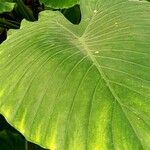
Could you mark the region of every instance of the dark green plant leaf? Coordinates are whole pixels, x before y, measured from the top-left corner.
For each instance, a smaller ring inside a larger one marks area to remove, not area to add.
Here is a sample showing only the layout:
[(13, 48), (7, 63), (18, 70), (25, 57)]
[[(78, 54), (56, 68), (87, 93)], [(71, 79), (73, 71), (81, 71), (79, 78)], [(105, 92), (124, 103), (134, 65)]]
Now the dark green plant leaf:
[(81, 20), (81, 15), (80, 6), (79, 5), (75, 5), (75, 6), (68, 9), (65, 9), (61, 10), (61, 11), (66, 18), (71, 22), (74, 24), (79, 24)]
[(56, 8), (67, 8), (72, 6), (76, 4), (78, 4), (79, 0), (39, 0), (42, 2), (47, 6), (49, 7)]
[(15, 0), (16, 4), (15, 6), (15, 10), (17, 14), (22, 16), (24, 18), (30, 21), (35, 21), (36, 20), (33, 14), (33, 12), (29, 7), (24, 4), (23, 0)]
[(2, 3), (6, 2), (13, 3), (16, 1), (14, 0), (0, 0), (0, 2), (4, 2)]
[(2, 27), (7, 29), (11, 28), (15, 29), (19, 29), (20, 25), (18, 22), (12, 20), (8, 20), (4, 18), (0, 18), (0, 27)]
[(0, 13), (8, 11), (11, 11), (13, 9), (14, 5), (14, 3), (5, 2), (1, 2), (1, 0), (0, 1)]
[(54, 150), (150, 150), (150, 143), (150, 83), (150, 3), (146, 2), (119, 0), (81, 0), (82, 22), (78, 25), (72, 25), (60, 12), (47, 11), (43, 12), (38, 22), (31, 23), (24, 21), (20, 30), (12, 34), (0, 47), (0, 112), (6, 117), (10, 124), (20, 131), (29, 140), (39, 144), (44, 147)]

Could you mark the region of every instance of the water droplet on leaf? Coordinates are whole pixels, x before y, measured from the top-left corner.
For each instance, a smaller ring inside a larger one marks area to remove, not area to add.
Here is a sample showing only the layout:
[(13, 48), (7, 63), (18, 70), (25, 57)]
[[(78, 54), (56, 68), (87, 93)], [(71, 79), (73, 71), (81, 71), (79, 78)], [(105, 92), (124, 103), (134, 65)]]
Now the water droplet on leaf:
[(99, 11), (95, 10), (94, 9), (94, 13), (97, 13)]
[(95, 51), (95, 54), (98, 54), (99, 52), (100, 51)]

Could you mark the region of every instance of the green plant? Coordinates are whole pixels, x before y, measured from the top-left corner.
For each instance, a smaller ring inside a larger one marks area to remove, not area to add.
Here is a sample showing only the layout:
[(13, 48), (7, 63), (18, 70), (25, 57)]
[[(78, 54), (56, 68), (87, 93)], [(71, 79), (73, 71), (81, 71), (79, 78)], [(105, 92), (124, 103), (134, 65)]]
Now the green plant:
[[(10, 30), (8, 33), (8, 38), (0, 47), (0, 113), (4, 115), (8, 122), (24, 135), (26, 139), (47, 148), (54, 150), (124, 150), (149, 150), (150, 148), (150, 84), (150, 25), (150, 3), (146, 1), (132, 0), (104, 0), (56, 1), (46, 1), (42, 0), (43, 4), (38, 3), (38, 7), (27, 6), (26, 3), (15, 3), (21, 9), (18, 14), (23, 16), (18, 20), (21, 25), (20, 30)], [(66, 7), (72, 6), (76, 4), (75, 7), (68, 9)], [(72, 15), (77, 16), (77, 19), (73, 19)], [(30, 21), (25, 20), (21, 21), (24, 17)], [(40, 11), (39, 18), (36, 17)], [(36, 15), (33, 8), (36, 8)]]

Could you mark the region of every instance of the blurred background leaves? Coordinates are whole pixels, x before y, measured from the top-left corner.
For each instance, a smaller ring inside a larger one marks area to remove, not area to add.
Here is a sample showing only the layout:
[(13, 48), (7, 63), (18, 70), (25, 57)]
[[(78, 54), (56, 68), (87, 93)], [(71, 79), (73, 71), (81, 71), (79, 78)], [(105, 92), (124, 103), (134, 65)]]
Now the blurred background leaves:
[(0, 43), (2, 43), (7, 37), (7, 31), (10, 29), (19, 29), (22, 20), (25, 19), (29, 21), (37, 21), (39, 12), (43, 11), (47, 9), (51, 10), (52, 11), (60, 11), (71, 23), (75, 24), (79, 24), (81, 19), (81, 13), (79, 5), (77, 4), (72, 7), (67, 9), (62, 8), (57, 9), (48, 7), (43, 4), (38, 0), (11, 0), (3, 1), (5, 0), (0, 0)]

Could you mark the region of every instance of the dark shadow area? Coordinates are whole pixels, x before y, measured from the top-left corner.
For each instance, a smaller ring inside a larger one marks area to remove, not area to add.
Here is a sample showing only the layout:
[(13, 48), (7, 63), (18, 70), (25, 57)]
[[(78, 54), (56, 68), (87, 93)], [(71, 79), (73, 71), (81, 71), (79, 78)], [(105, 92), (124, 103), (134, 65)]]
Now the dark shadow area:
[[(24, 18), (25, 19), (29, 21), (36, 21), (38, 20), (38, 16), (39, 12), (43, 11), (46, 9), (44, 5), (39, 2), (39, 0), (20, 0), (14, 7), (12, 11), (10, 12), (6, 12), (0, 13), (0, 43), (7, 39), (7, 31), (10, 29), (19, 29), (21, 24), (21, 22)], [(76, 5), (72, 7), (67, 9), (56, 9), (50, 8), (51, 11), (59, 11), (73, 24), (79, 24), (81, 20), (81, 13), (80, 6), (78, 5)]]
[(10, 125), (7, 122), (4, 117), (0, 114), (0, 150), (25, 150), (25, 146), (26, 142), (29, 144), (27, 144), (28, 146), (28, 150), (47, 150), (45, 149), (44, 149), (37, 145), (30, 142), (28, 142), (26, 140), (22, 134), (15, 129)]
[(79, 24), (81, 20), (81, 14), (80, 5), (75, 5), (75, 6), (68, 9), (62, 9), (61, 11), (64, 16), (72, 23), (75, 24)]

